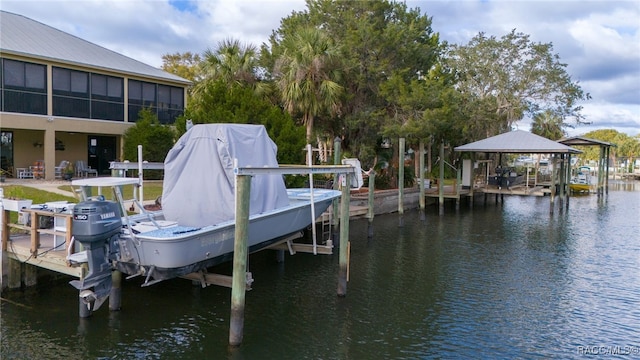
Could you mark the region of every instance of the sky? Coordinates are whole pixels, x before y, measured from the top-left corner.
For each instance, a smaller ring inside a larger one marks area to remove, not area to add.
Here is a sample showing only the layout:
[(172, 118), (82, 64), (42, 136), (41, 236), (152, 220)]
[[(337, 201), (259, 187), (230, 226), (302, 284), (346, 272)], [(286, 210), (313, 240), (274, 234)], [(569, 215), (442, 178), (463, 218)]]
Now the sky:
[[(480, 32), (499, 38), (513, 30), (527, 34), (533, 42), (551, 43), (561, 62), (567, 64), (566, 71), (592, 98), (581, 103), (586, 121), (592, 123), (567, 130), (570, 136), (578, 136), (597, 129), (613, 129), (631, 136), (640, 135), (640, 0), (611, 1), (607, 0), (528, 0), (405, 0), (408, 8), (420, 8), (422, 13), (432, 18), (432, 30), (440, 34), (440, 38), (450, 43), (463, 45)], [(2, 10), (20, 14), (153, 66), (161, 67), (163, 54), (189, 52), (202, 54), (206, 49), (215, 49), (221, 40), (232, 39), (260, 46), (292, 11), (302, 11), (307, 7), (303, 0), (65, 0), (1, 0), (0, 6)], [(530, 130), (530, 121), (524, 120), (515, 124), (519, 130)]]

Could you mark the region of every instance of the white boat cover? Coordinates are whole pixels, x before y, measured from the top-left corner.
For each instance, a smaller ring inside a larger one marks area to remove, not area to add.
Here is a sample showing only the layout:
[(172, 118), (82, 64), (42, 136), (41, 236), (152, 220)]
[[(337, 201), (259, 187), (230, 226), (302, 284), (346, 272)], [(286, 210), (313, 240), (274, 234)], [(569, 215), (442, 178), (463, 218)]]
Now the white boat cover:
[[(235, 219), (235, 188), (234, 159), (237, 159), (239, 167), (277, 167), (277, 146), (269, 137), (263, 125), (229, 124), (198, 124), (189, 129), (177, 142), (167, 155), (164, 164), (164, 175), (162, 201), (162, 206), (165, 219), (177, 222), (181, 225), (201, 227)], [(260, 213), (288, 205), (289, 201), (282, 175), (261, 175), (252, 177), (250, 207), (250, 214)]]

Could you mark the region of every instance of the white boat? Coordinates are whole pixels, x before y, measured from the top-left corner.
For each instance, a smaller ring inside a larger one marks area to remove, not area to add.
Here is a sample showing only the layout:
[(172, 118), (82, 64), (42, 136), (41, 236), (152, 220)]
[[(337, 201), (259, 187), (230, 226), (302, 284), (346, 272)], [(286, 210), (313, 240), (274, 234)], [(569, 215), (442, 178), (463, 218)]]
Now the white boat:
[[(115, 269), (132, 276), (146, 276), (145, 285), (193, 273), (232, 259), (234, 246), (235, 226), (235, 180), (234, 169), (238, 167), (277, 167), (276, 148), (262, 125), (210, 124), (195, 126), (180, 138), (165, 160), (162, 202), (162, 211), (129, 215), (120, 191), (121, 186), (139, 183), (137, 178), (97, 178), (74, 180), (72, 186), (113, 187), (117, 201), (105, 201), (97, 198), (81, 202), (74, 207), (73, 234), (75, 241), (80, 241), (86, 250), (81, 255), (71, 255), (70, 260), (88, 261), (89, 269), (87, 276), (71, 283), (97, 308), (107, 297), (111, 287), (111, 271)], [(247, 249), (252, 252), (286, 239), (315, 223), (314, 215), (319, 217), (342, 193), (336, 190), (307, 188), (299, 189), (286, 189), (282, 175), (256, 175), (252, 177)]]
[(587, 193), (591, 191), (591, 171), (590, 167), (586, 166), (579, 166), (575, 174), (572, 178), (569, 185), (571, 191), (580, 193), (583, 192), (587, 192)]

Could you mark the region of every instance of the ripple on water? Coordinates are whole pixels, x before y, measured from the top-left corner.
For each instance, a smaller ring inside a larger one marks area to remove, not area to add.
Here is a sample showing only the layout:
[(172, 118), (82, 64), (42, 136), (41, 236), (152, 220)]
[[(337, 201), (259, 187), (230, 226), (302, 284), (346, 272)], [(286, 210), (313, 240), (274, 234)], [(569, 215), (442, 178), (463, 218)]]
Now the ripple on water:
[[(38, 289), (38, 294), (16, 294), (12, 300), (30, 307), (26, 309), (2, 301), (2, 358), (89, 358), (188, 359), (217, 357), (304, 359), (427, 358), (579, 358), (578, 346), (638, 346), (640, 310), (640, 222), (640, 191), (610, 191), (606, 197), (588, 196), (571, 198), (569, 210), (549, 213), (549, 198), (506, 197), (504, 204), (490, 204), (439, 216), (436, 208), (428, 208), (424, 222), (416, 212), (405, 213), (404, 226), (400, 227), (397, 214), (375, 217), (373, 239), (367, 239), (367, 220), (350, 223), (351, 251), (350, 279), (345, 299), (337, 296), (338, 246), (333, 256), (287, 255), (284, 264), (276, 264), (272, 253), (251, 255), (249, 267), (256, 281), (246, 298), (243, 346), (234, 350), (228, 349), (230, 289), (212, 287), (201, 289), (179, 279), (142, 289), (135, 281), (124, 284), (122, 312), (114, 313), (99, 311), (88, 321), (77, 321), (77, 292), (66, 285)], [(229, 273), (229, 266), (220, 271)]]

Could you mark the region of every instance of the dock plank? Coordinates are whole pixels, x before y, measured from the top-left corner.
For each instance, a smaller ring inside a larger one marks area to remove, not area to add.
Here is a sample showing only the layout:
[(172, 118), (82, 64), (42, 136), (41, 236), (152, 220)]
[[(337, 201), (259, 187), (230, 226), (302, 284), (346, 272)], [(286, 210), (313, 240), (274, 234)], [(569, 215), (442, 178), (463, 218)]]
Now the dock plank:
[(20, 262), (39, 267), (52, 271), (80, 278), (82, 273), (81, 267), (73, 267), (68, 265), (66, 258), (67, 253), (64, 246), (59, 247), (60, 250), (53, 248), (54, 239), (52, 235), (44, 234), (40, 235), (40, 244), (37, 257), (34, 257), (31, 252), (31, 236), (28, 234), (12, 234), (9, 239), (6, 252), (9, 258)]

